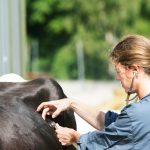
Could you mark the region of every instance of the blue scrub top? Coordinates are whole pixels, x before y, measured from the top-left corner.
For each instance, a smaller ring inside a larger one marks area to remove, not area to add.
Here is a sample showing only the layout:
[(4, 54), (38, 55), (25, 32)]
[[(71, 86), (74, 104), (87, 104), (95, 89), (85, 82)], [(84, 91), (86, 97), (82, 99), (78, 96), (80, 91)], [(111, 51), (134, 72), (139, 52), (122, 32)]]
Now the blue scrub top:
[(98, 130), (81, 135), (81, 136), (78, 142), (77, 141), (78, 146), (78, 150), (130, 150), (150, 150), (150, 116), (149, 118), (150, 112), (150, 94), (140, 100), (140, 101), (127, 106), (123, 109), (119, 115), (113, 112), (109, 111), (106, 113), (105, 118), (105, 128), (102, 130)]

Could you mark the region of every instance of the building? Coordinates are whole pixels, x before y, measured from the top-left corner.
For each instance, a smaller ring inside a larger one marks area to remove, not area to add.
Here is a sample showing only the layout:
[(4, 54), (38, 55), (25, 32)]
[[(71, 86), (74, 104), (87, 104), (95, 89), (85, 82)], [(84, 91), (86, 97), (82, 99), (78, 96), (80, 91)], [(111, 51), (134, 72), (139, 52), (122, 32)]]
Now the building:
[(22, 76), (25, 76), (26, 65), (27, 61), (27, 55), (26, 36), (26, 29), (25, 24), (26, 26), (25, 19), (25, 0), (0, 0), (0, 76), (4, 74), (11, 73), (15, 73)]

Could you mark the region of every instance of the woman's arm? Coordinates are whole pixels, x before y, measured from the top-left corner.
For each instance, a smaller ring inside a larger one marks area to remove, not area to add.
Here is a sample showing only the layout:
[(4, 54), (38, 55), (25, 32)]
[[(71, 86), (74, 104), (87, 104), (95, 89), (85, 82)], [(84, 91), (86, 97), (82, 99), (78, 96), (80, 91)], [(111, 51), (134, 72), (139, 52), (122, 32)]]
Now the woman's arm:
[(99, 110), (98, 110), (94, 107), (88, 105), (79, 101), (73, 100), (74, 99), (64, 98), (66, 99), (62, 99), (48, 102), (44, 102), (39, 105), (37, 109), (37, 111), (42, 111), (42, 116), (45, 120), (46, 115), (52, 115), (53, 118), (57, 117), (61, 112), (66, 110), (69, 109), (74, 109), (72, 110), (76, 113), (83, 119), (93, 126), (94, 128), (99, 129), (99, 130), (104, 128), (105, 117), (105, 113)]
[(83, 119), (95, 128), (99, 130), (100, 130), (104, 128), (105, 117), (105, 113), (102, 111), (101, 111), (93, 106), (88, 105), (79, 101), (71, 100), (69, 101), (71, 101), (70, 108), (72, 108), (74, 111), (75, 112)]

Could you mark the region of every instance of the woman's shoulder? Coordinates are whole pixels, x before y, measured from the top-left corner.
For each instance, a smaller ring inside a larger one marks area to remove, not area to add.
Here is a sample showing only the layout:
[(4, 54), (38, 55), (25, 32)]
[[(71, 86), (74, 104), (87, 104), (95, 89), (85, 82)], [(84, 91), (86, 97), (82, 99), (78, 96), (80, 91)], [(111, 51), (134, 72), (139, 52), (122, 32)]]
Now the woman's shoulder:
[(123, 113), (124, 111), (129, 115), (137, 115), (142, 113), (142, 114), (146, 113), (144, 114), (150, 113), (150, 108), (149, 110), (150, 104), (150, 94), (144, 97), (139, 101), (128, 105), (125, 107), (124, 108), (122, 111)]

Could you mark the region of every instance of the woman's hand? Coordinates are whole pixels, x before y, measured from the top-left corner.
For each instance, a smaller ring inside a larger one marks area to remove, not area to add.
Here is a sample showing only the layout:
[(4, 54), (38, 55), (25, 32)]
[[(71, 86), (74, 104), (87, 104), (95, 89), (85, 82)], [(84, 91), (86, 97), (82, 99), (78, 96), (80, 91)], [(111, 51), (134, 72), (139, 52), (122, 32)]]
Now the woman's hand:
[(79, 140), (80, 136), (80, 134), (76, 131), (73, 129), (65, 127), (62, 127), (57, 124), (56, 125), (56, 130), (57, 136), (59, 140), (59, 142), (63, 145), (70, 145), (75, 143)]
[(61, 112), (66, 110), (70, 107), (71, 103), (72, 102), (68, 99), (66, 98), (64, 99), (56, 100), (47, 102), (43, 102), (38, 106), (37, 111), (39, 111), (37, 112), (42, 111), (42, 117), (45, 121), (46, 115), (52, 115), (52, 118), (54, 118), (58, 116)]

